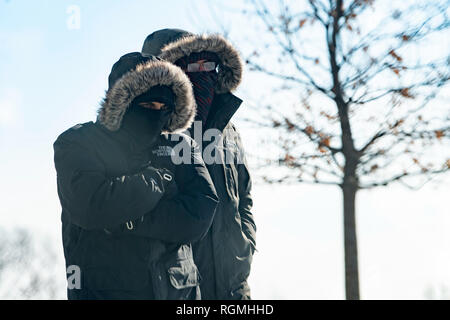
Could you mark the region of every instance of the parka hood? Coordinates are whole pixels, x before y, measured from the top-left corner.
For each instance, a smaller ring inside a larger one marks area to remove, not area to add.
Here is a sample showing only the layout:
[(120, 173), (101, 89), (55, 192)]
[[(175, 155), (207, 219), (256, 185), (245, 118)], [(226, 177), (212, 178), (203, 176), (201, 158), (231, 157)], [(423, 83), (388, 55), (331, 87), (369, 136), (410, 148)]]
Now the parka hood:
[[(217, 34), (211, 34), (195, 35), (179, 29), (164, 29), (155, 32), (148, 36), (143, 45), (142, 55), (151, 54), (158, 52), (159, 56), (164, 59), (173, 63), (184, 56), (188, 56), (192, 53), (207, 51), (217, 54), (221, 62), (219, 69), (217, 86), (215, 91), (218, 93), (224, 93), (232, 91), (236, 89), (240, 83), (242, 78), (243, 65), (239, 54), (232, 44), (222, 36)], [(157, 44), (161, 47), (160, 54), (156, 48)]]
[(110, 131), (116, 131), (120, 128), (122, 120), (127, 109), (135, 98), (146, 92), (151, 88), (158, 85), (170, 87), (175, 97), (174, 109), (166, 125), (163, 129), (163, 133), (168, 133), (181, 132), (190, 127), (194, 119), (196, 111), (196, 106), (191, 83), (183, 71), (178, 67), (168, 62), (153, 57), (152, 59), (148, 58), (144, 63), (141, 58), (137, 64), (131, 68), (115, 82), (111, 84), (104, 98), (98, 111), (98, 121)]

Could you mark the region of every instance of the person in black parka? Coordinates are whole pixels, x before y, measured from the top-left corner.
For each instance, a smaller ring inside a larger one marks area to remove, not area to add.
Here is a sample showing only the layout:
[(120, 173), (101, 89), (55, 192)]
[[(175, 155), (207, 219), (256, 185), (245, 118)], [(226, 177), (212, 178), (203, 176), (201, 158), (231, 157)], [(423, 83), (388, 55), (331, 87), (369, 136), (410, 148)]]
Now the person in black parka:
[[(77, 266), (81, 272), (81, 284), (74, 288), (68, 287), (68, 299), (200, 299), (200, 275), (193, 259), (191, 243), (204, 237), (212, 222), (218, 200), (217, 195), (209, 174), (199, 154), (200, 150), (194, 141), (181, 132), (190, 126), (194, 117), (196, 107), (190, 82), (180, 68), (155, 57), (144, 57), (137, 52), (124, 55), (113, 67), (109, 79), (109, 88), (103, 101), (96, 121), (79, 124), (62, 133), (54, 143), (54, 158), (57, 175), (58, 193), (62, 208), (62, 233), (66, 267)], [(191, 161), (176, 165), (173, 160), (176, 146), (188, 151)]]
[[(247, 282), (250, 272), (253, 254), (256, 249), (256, 227), (252, 213), (251, 180), (240, 136), (236, 128), (230, 121), (243, 101), (231, 93), (240, 84), (243, 66), (239, 54), (229, 41), (219, 35), (196, 35), (180, 29), (163, 29), (150, 34), (145, 40), (142, 50), (143, 55), (156, 55), (181, 67), (189, 77), (194, 87), (194, 92), (197, 104), (196, 127), (198, 120), (204, 132), (220, 131), (220, 139), (216, 141), (214, 161), (204, 158), (219, 198), (219, 203), (212, 225), (205, 238), (194, 244), (194, 260), (199, 269), (203, 279), (201, 285), (202, 299), (250, 299), (250, 289)], [(192, 126), (189, 130), (191, 136), (196, 137), (195, 131)], [(202, 146), (205, 152), (208, 147), (204, 142)]]

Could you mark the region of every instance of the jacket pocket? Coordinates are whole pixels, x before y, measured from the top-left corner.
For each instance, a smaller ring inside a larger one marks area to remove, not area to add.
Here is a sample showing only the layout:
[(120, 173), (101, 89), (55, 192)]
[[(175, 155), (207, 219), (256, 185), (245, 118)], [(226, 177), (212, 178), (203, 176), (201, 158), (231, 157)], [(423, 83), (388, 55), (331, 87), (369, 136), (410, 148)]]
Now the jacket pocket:
[(171, 253), (170, 256), (162, 260), (155, 265), (152, 272), (152, 276), (154, 283), (154, 290), (157, 299), (166, 300), (200, 300), (200, 286), (201, 277), (192, 257), (192, 250), (190, 245), (181, 245), (176, 251)]
[(167, 269), (168, 278), (170, 283), (170, 287), (168, 291), (168, 300), (200, 300), (200, 287), (199, 287), (201, 278), (197, 268), (193, 261), (194, 260), (178, 260), (175, 265), (169, 266)]
[(193, 262), (186, 260), (178, 261), (176, 266), (170, 266), (167, 270), (169, 277), (170, 282), (172, 286), (176, 289), (180, 290), (184, 289), (198, 286), (200, 283), (200, 276), (197, 268)]

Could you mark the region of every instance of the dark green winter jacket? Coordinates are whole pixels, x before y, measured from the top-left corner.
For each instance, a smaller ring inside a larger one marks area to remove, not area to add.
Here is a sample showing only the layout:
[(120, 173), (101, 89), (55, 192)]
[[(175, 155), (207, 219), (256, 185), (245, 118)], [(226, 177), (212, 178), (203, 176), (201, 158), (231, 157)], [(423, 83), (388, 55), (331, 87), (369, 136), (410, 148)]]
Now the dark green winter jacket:
[[(235, 127), (230, 121), (243, 101), (230, 93), (240, 84), (242, 72), (242, 64), (238, 53), (229, 42), (219, 35), (205, 35), (197, 36), (183, 30), (173, 29), (163, 29), (150, 34), (145, 41), (142, 50), (143, 55), (158, 55), (167, 61), (174, 62), (180, 58), (195, 52), (209, 51), (215, 53), (221, 61), (219, 66), (218, 79), (213, 102), (203, 130), (216, 129), (220, 134), (220, 138), (215, 143), (215, 161), (211, 163), (205, 159), (206, 164), (219, 198), (219, 202), (211, 228), (204, 239), (194, 245), (194, 259), (202, 276), (201, 290), (203, 299), (250, 299), (250, 289), (246, 280), (250, 273), (252, 258), (256, 245), (256, 228), (252, 212), (251, 181), (240, 136)], [(209, 143), (201, 140), (196, 142), (201, 145), (205, 156)], [(189, 132), (193, 137), (194, 131), (191, 126)]]

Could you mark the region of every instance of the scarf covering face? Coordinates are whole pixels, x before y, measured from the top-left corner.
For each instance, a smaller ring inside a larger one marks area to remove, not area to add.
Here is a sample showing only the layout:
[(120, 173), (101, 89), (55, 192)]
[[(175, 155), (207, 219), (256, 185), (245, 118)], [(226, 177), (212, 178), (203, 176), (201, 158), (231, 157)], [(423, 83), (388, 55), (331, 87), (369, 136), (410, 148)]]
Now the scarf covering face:
[[(126, 112), (123, 119), (122, 128), (131, 134), (135, 140), (144, 146), (151, 146), (155, 141), (165, 127), (174, 109), (174, 95), (170, 88), (163, 86), (155, 86), (145, 93), (135, 98)], [(144, 102), (157, 102), (164, 103), (166, 107), (160, 110), (147, 109), (138, 104)]]
[[(186, 73), (193, 85), (195, 99), (197, 104), (197, 109), (196, 120), (200, 120), (203, 124), (206, 122), (214, 96), (215, 89), (218, 78), (217, 70), (206, 72), (207, 71), (196, 72), (186, 72)], [(219, 60), (218, 56), (214, 53), (204, 51), (206, 52), (194, 53), (180, 59), (175, 63), (184, 70), (187, 70), (187, 65), (191, 63), (195, 63), (200, 60), (212, 61), (218, 64)]]

